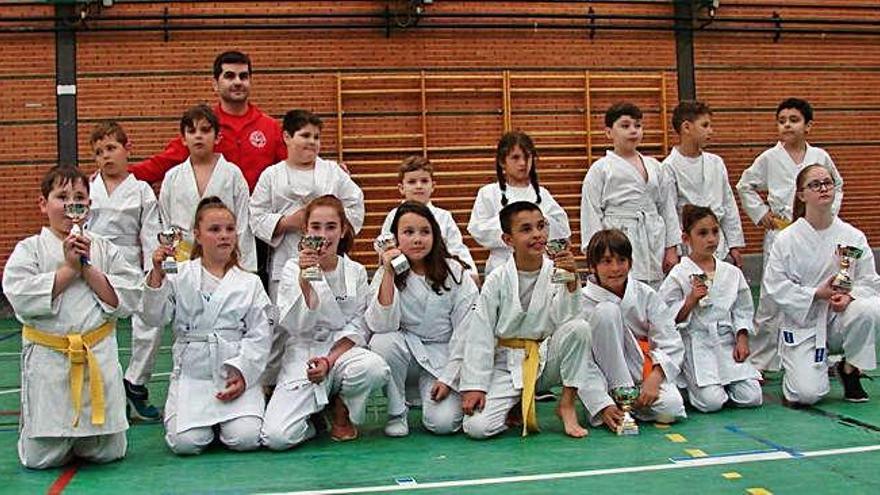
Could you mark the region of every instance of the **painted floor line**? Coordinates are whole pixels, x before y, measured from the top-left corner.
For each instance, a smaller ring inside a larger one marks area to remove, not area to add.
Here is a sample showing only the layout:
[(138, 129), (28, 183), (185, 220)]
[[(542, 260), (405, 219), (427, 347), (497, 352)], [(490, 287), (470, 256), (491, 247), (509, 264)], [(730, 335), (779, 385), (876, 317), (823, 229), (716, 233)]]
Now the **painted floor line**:
[[(578, 471), (478, 479), (420, 483), (416, 485), (387, 485), (320, 490), (311, 490), (291, 492), (278, 492), (270, 495), (329, 495), (369, 493), (449, 488), (526, 482), (555, 480), (632, 473), (660, 471), (719, 465), (737, 464), (761, 461), (784, 460), (795, 460), (799, 458), (781, 450), (761, 453), (745, 454), (737, 456), (694, 458), (671, 463)], [(799, 453), (801, 457), (816, 457), (853, 454), (876, 451), (880, 451), (880, 444), (866, 446), (819, 450)]]
[[(0, 396), (12, 394), (20, 392), (21, 388), (14, 388), (16, 389), (0, 390)], [(170, 376), (172, 372), (160, 372), (158, 373), (153, 373), (152, 376), (155, 377), (163, 377)]]

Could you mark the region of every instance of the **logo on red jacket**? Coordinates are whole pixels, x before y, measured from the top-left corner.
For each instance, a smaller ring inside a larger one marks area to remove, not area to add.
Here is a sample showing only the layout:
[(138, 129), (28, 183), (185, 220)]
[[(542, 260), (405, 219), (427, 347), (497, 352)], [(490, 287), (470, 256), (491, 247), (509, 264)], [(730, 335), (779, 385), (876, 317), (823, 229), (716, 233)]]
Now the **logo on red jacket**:
[(261, 148), (265, 147), (267, 143), (267, 139), (264, 133), (259, 130), (255, 130), (249, 135), (249, 140), (252, 146), (256, 148)]

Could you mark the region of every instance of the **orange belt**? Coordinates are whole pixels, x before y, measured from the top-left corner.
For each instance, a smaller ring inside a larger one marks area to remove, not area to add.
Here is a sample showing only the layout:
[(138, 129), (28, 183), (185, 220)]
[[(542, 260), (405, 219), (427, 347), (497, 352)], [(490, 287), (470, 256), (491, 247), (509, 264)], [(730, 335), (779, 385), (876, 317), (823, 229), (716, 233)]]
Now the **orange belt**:
[(639, 346), (642, 352), (644, 358), (642, 374), (643, 381), (646, 380), (649, 375), (652, 371), (654, 363), (650, 355), (651, 348), (650, 343), (648, 339), (644, 337), (639, 337), (637, 340)]

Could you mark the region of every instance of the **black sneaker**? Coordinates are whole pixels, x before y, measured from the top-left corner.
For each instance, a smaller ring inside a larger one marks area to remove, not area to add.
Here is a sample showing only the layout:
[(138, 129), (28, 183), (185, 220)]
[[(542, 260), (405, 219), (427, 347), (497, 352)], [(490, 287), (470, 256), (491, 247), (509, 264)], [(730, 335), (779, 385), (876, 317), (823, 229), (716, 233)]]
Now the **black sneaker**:
[(135, 385), (125, 380), (123, 381), (127, 402), (127, 414), (130, 419), (145, 422), (156, 422), (161, 420), (162, 416), (159, 410), (154, 406), (149, 403), (149, 393), (147, 387), (143, 385)]
[(840, 378), (844, 388), (844, 400), (850, 402), (854, 402), (858, 403), (863, 402), (867, 402), (869, 399), (868, 395), (863, 388), (860, 382), (860, 371), (857, 369), (851, 373), (847, 374), (844, 370), (844, 361), (840, 361), (837, 366), (837, 373)]

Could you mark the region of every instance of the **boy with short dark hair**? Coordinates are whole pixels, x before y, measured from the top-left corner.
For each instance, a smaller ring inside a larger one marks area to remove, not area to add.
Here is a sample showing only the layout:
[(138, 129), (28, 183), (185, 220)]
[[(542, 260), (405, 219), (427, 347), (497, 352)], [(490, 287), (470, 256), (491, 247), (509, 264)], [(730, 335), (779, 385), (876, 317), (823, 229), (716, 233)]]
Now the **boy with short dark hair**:
[[(152, 268), (151, 257), (158, 243), (157, 236), (161, 229), (156, 196), (149, 184), (137, 180), (127, 169), (131, 146), (124, 129), (117, 122), (107, 121), (98, 124), (91, 133), (90, 142), (99, 172), (93, 177), (90, 188), (91, 207), (87, 230), (103, 236), (114, 244), (128, 263), (142, 272), (148, 272)], [(149, 393), (146, 385), (150, 380), (161, 340), (161, 328), (147, 326), (137, 313), (132, 318), (131, 356), (124, 380), (129, 418), (144, 421), (158, 421), (162, 417), (158, 409), (149, 403)]]
[[(778, 104), (776, 115), (779, 140), (776, 145), (760, 154), (749, 168), (745, 170), (736, 186), (744, 211), (754, 223), (765, 231), (763, 247), (763, 258), (765, 265), (773, 243), (779, 232), (790, 224), (793, 218), (792, 208), (795, 195), (795, 179), (800, 170), (811, 164), (821, 164), (830, 172), (835, 184), (835, 195), (832, 212), (836, 215), (839, 211), (843, 195), (843, 180), (829, 154), (823, 149), (809, 145), (806, 138), (813, 126), (813, 109), (808, 101), (798, 98), (787, 98)], [(780, 366), (777, 352), (778, 334), (777, 308), (771, 300), (765, 296), (763, 284), (755, 316), (756, 334), (752, 340), (751, 362), (760, 370), (778, 370)], [(767, 202), (762, 198), (760, 193), (766, 193)]]
[(513, 249), (513, 255), (502, 266), (488, 274), (472, 317), (467, 339), (460, 383), (465, 434), (476, 439), (490, 438), (506, 430), (508, 414), (520, 403), (524, 436), (538, 428), (535, 412), (535, 391), (562, 384), (563, 390), (557, 410), (566, 434), (573, 437), (584, 437), (589, 432), (578, 423), (574, 402), (587, 375), (597, 373), (590, 357), (590, 335), (586, 322), (580, 316), (580, 282), (576, 279), (564, 284), (551, 283), (554, 267), (576, 273), (574, 257), (568, 249), (556, 254), (553, 260), (545, 258), (548, 227), (540, 208), (532, 202), (520, 201), (508, 204), (499, 213), (503, 241)]
[(725, 163), (721, 157), (703, 150), (712, 135), (712, 112), (709, 106), (699, 101), (681, 101), (674, 110), (672, 120), (673, 127), (680, 138), (680, 143), (672, 149), (671, 153), (662, 163), (662, 167), (676, 200), (676, 209), (680, 219), (682, 207), (686, 204), (711, 208), (717, 217), (721, 228), (721, 235), (716, 253), (718, 259), (725, 260), (729, 256), (734, 265), (742, 267), (742, 257), (739, 249), (746, 246), (737, 205), (729, 181)]
[(241, 170), (234, 164), (226, 160), (223, 155), (215, 152), (219, 129), (219, 122), (215, 114), (207, 105), (199, 104), (185, 111), (180, 122), (181, 138), (191, 153), (187, 160), (168, 171), (163, 181), (159, 196), (162, 218), (165, 228), (176, 227), (183, 233), (183, 241), (179, 244), (177, 256), (179, 260), (189, 259), (193, 238), (193, 222), (197, 206), (201, 199), (210, 196), (218, 196), (234, 214), (237, 222), (238, 246), (241, 252), (240, 263), (245, 270), (255, 272), (257, 267), (255, 240), (249, 225), (249, 189)]
[(635, 255), (632, 269), (634, 277), (658, 288), (664, 276), (678, 261), (677, 250), (681, 235), (672, 191), (658, 161), (641, 154), (637, 148), (642, 139), (642, 111), (632, 103), (622, 102), (611, 106), (605, 114), (606, 136), (613, 141), (613, 149), (591, 165), (583, 181), (581, 205), (581, 228), (582, 250), (586, 249), (587, 241), (599, 230), (615, 227), (626, 232), (632, 242)]
[(40, 233), (19, 242), (5, 265), (3, 277), (3, 290), (23, 328), (21, 403), (21, 422), (18, 449), (20, 461), (26, 468), (43, 469), (62, 465), (76, 457), (100, 463), (118, 460), (126, 454), (125, 397), (115, 332), (117, 318), (128, 316), (139, 305), (142, 276), (108, 240), (94, 233), (78, 234), (72, 229), (73, 223), (65, 214), (67, 204), (89, 205), (89, 180), (78, 168), (58, 166), (49, 170), (41, 184), (40, 210), (49, 220)]
[[(431, 202), (431, 197), (435, 186), (433, 166), (427, 158), (414, 154), (403, 161), (398, 170), (398, 189), (405, 201), (414, 201), (425, 205), (430, 209), (441, 229), (440, 236), (444, 239), (450, 254), (456, 255), (470, 267), (472, 275), (479, 282), (473, 259), (467, 247), (464, 243), (461, 232), (451, 213), (447, 210), (438, 207)], [(381, 228), (381, 233), (390, 233), (391, 223), (398, 208), (394, 208), (388, 214)]]

